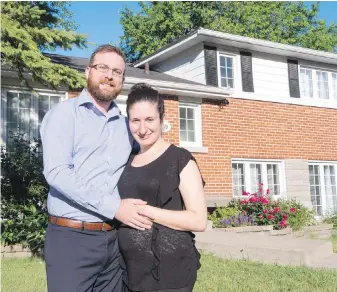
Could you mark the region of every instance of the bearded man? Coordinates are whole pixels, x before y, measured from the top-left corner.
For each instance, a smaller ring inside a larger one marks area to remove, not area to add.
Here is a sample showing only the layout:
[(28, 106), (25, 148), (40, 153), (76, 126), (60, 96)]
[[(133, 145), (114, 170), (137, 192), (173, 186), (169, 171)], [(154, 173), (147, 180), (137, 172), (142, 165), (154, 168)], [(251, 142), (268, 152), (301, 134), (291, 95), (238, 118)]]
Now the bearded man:
[(87, 89), (84, 89), (79, 97), (67, 100), (56, 105), (46, 115), (41, 126), (41, 136), (43, 148), (44, 175), (50, 187), (48, 201), (49, 224), (46, 233), (45, 248), (44, 252), (46, 264), (48, 292), (82, 292), (86, 291), (101, 292), (122, 292), (122, 269), (116, 228), (116, 219), (134, 228), (142, 230), (151, 228), (151, 220), (138, 214), (137, 206), (147, 203), (136, 199), (121, 200), (117, 188), (117, 183), (130, 154), (133, 141), (129, 132), (126, 119), (120, 112), (113, 100), (120, 94), (124, 82), (126, 65), (124, 53), (112, 45), (102, 45), (95, 50), (86, 69)]

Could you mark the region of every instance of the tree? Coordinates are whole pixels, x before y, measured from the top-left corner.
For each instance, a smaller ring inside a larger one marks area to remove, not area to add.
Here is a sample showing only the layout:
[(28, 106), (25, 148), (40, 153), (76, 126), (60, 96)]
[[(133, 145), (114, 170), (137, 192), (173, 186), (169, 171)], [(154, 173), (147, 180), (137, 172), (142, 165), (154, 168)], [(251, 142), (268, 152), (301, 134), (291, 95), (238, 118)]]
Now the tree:
[(120, 21), (123, 27), (124, 34), (121, 38), (121, 47), (131, 62), (150, 54), (164, 46), (196, 29), (201, 27), (218, 31), (287, 44), (331, 52), (337, 52), (337, 23), (327, 25), (326, 21), (317, 19), (320, 4), (315, 4), (308, 7), (302, 2), (228, 2), (224, 1), (208, 2), (191, 1), (163, 2), (156, 2), (146, 3), (140, 2), (141, 11), (135, 13), (126, 7), (121, 12), (121, 17)]
[(26, 85), (29, 86), (27, 79), (24, 77), (24, 73), (31, 73), (33, 79), (45, 85), (50, 85), (55, 88), (63, 84), (67, 85), (71, 88), (80, 88), (85, 84), (83, 75), (77, 71), (66, 66), (52, 63), (49, 58), (42, 53), (44, 51), (53, 51), (58, 47), (69, 50), (74, 46), (81, 48), (87, 47), (86, 36), (75, 32), (76, 26), (71, 20), (72, 15), (67, 8), (69, 4), (65, 2), (27, 1), (29, 2), (13, 1), (1, 3), (1, 50), (2, 64), (18, 71), (19, 78), (25, 81)]

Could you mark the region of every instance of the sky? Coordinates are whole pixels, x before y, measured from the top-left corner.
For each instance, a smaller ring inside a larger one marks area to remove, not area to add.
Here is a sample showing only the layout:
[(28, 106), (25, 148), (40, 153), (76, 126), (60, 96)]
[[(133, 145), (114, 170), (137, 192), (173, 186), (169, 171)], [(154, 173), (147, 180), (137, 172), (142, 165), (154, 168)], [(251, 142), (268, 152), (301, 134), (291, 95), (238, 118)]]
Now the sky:
[[(113, 45), (118, 45), (120, 38), (123, 34), (122, 27), (119, 22), (120, 15), (119, 12), (121, 10), (126, 6), (135, 12), (139, 11), (140, 8), (137, 1), (72, 1), (69, 10), (74, 14), (73, 21), (78, 25), (77, 32), (87, 34), (89, 44), (88, 49), (79, 49), (74, 47), (71, 51), (65, 51), (61, 49), (57, 49), (54, 53), (64, 55), (89, 58), (91, 54), (98, 45), (109, 43)], [(320, 7), (319, 18), (327, 20), (328, 24), (334, 21), (337, 23), (337, 1), (331, 1), (329, 2), (321, 2)], [(314, 1), (307, 1), (308, 4), (315, 3)]]

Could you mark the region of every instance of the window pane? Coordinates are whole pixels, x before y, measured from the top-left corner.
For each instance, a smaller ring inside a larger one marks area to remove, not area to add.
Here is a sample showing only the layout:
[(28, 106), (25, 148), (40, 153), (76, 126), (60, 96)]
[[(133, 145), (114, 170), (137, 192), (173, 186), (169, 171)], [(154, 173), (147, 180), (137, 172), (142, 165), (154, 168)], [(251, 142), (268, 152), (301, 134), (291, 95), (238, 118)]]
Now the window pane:
[(7, 107), (16, 108), (18, 107), (18, 99), (19, 101), (18, 95), (17, 93), (7, 92)]
[(191, 108), (187, 108), (187, 118), (190, 119), (194, 119), (194, 110)]
[(184, 119), (180, 119), (180, 130), (187, 130), (186, 125), (186, 120)]
[(187, 124), (188, 122), (187, 127), (188, 125), (187, 129), (190, 130), (194, 131), (195, 130), (194, 123), (195, 123), (194, 120), (189, 120), (188, 119)]
[(41, 95), (38, 98), (38, 106), (39, 110), (48, 111), (49, 109), (49, 96)]
[(10, 138), (17, 133), (18, 129), (18, 124), (16, 123), (7, 123), (7, 137)]
[(228, 78), (233, 78), (233, 70), (229, 68), (228, 70), (227, 68), (227, 74)]
[(51, 108), (56, 104), (60, 102), (60, 97), (56, 96), (50, 96), (50, 108)]
[(180, 107), (179, 112), (180, 118), (184, 118), (185, 120), (186, 116), (186, 108), (182, 107)]
[(228, 86), (227, 79), (223, 78), (221, 78), (221, 87), (223, 87), (227, 88)]
[(328, 80), (328, 76), (327, 72), (320, 71), (316, 71), (317, 84), (317, 88), (318, 92), (317, 94), (319, 98), (324, 99), (329, 99), (329, 91)]
[(180, 131), (180, 140), (186, 142), (187, 142), (187, 132), (185, 131)]
[(333, 93), (334, 99), (337, 99), (337, 73), (332, 73), (332, 83)]
[(191, 142), (195, 142), (195, 132), (193, 131), (188, 131), (188, 141)]
[(259, 188), (259, 184), (263, 183), (262, 182), (261, 168), (261, 164), (250, 164), (250, 175), (252, 190), (252, 192), (258, 192)]
[(231, 57), (227, 58), (227, 67), (229, 68), (233, 68), (233, 58), (229, 58)]
[(18, 120), (18, 109), (16, 108), (7, 108), (7, 122), (15, 122), (15, 124)]
[(39, 110), (38, 113), (38, 119), (39, 123), (41, 123), (44, 117), (47, 112), (48, 111)]
[(233, 195), (236, 196), (241, 196), (246, 187), (245, 188), (244, 169), (244, 164), (240, 163), (232, 163), (232, 179)]
[(220, 66), (225, 67), (226, 67), (226, 57), (222, 56), (220, 56)]
[(228, 79), (228, 87), (230, 88), (234, 88), (234, 80), (232, 79)]
[(28, 94), (20, 94), (22, 93), (19, 94), (20, 108), (30, 108), (31, 98), (32, 97)]
[(313, 97), (313, 85), (312, 74), (312, 70), (308, 69), (301, 68), (300, 71), (301, 90), (301, 96), (304, 97)]
[(222, 77), (227, 77), (227, 72), (226, 68), (222, 67), (220, 68), (221, 76)]

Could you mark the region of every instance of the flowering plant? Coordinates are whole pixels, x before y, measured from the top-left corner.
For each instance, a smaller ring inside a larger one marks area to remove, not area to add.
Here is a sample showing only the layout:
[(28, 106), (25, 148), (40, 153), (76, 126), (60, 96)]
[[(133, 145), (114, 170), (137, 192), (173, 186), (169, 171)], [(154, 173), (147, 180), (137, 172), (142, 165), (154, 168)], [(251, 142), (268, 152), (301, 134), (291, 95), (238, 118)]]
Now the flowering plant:
[(254, 225), (254, 220), (253, 216), (247, 216), (245, 212), (243, 211), (242, 213), (234, 215), (229, 218), (221, 220), (220, 223), (225, 227), (230, 227), (249, 226)]

